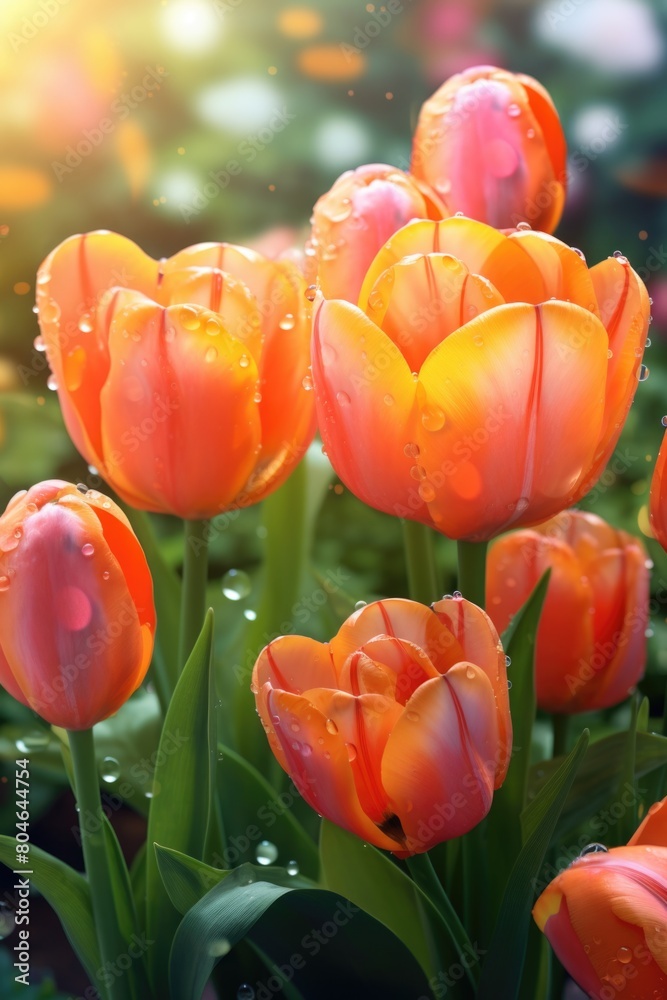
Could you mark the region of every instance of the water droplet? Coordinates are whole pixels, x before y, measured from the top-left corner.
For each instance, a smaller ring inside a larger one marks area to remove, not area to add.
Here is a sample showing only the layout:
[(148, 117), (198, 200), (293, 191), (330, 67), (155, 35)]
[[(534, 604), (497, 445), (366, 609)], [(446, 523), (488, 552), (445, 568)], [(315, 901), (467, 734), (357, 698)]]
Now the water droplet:
[(210, 346), (205, 350), (204, 358), (206, 363), (211, 363), (215, 361), (218, 356), (218, 352), (215, 347)]
[(106, 581), (110, 578), (110, 574), (109, 571), (105, 570), (102, 574), (102, 578), (105, 582)]
[(211, 942), (211, 943), (208, 949), (209, 956), (218, 958), (228, 954), (231, 949), (231, 945), (228, 939), (224, 938), (220, 938)]
[(408, 721), (414, 722), (418, 722), (420, 717), (418, 712), (413, 711), (409, 711), (405, 714)]
[(607, 351), (607, 358), (610, 359), (613, 357), (613, 352), (611, 348), (610, 347)]
[(517, 229), (521, 231), (530, 231), (532, 228), (530, 224), (526, 221), (521, 221), (517, 223)]
[(484, 343), (483, 339), (479, 334), (475, 334), (473, 337), (473, 344), (478, 347), (483, 347)]
[(211, 317), (206, 320), (204, 327), (205, 333), (210, 336), (215, 336), (219, 335), (221, 331), (221, 327), (219, 321), (215, 318)]
[(290, 330), (294, 328), (295, 324), (295, 316), (291, 313), (287, 313), (279, 323), (280, 329), (285, 330)]
[(179, 313), (179, 319), (182, 326), (189, 331), (194, 331), (199, 329), (201, 325), (201, 317), (199, 312), (191, 306), (184, 306)]
[(419, 446), (415, 442), (410, 442), (405, 445), (404, 450), (404, 454), (408, 457), (417, 458), (420, 452)]
[(585, 255), (582, 250), (576, 247), (571, 247), (571, 250), (576, 254), (586, 263), (586, 259)]
[(627, 258), (620, 249), (613, 252), (613, 257), (617, 260), (622, 264), (627, 264), (629, 263)]
[(33, 342), (34, 347), (38, 352), (42, 352), (46, 351), (46, 344), (41, 336), (36, 336)]
[(295, 721), (290, 724), (290, 728), (294, 733), (300, 732), (301, 728), (302, 727), (298, 724), (299, 723)]
[(119, 761), (115, 758), (110, 756), (103, 757), (100, 767), (100, 775), (103, 781), (110, 784), (116, 782), (120, 776), (121, 770)]
[(296, 860), (289, 860), (286, 865), (286, 870), (288, 875), (294, 876), (299, 874), (299, 866)]
[(364, 600), (360, 600), (355, 603), (354, 608), (355, 610), (359, 610), (364, 607), (367, 606), (367, 602), (363, 601)]
[(222, 592), (229, 600), (236, 601), (240, 600), (248, 596), (251, 590), (251, 583), (250, 579), (246, 573), (237, 569), (231, 569), (222, 577)]
[(305, 296), (307, 300), (311, 302), (315, 299), (317, 292), (317, 284), (311, 284), (306, 288), (305, 292)]
[(475, 669), (471, 666), (466, 667), (466, 678), (470, 680), (471, 680), (475, 679), (476, 675)]
[(89, 558), (93, 556), (95, 551), (94, 546), (90, 543), (85, 543), (82, 547), (81, 552), (84, 557)]
[(420, 482), (427, 478), (427, 474), (425, 470), (422, 466), (416, 465), (410, 468), (410, 476), (418, 482)]
[(266, 866), (275, 862), (278, 856), (278, 849), (275, 844), (267, 840), (263, 840), (257, 845), (255, 853), (256, 859), (259, 864)]
[(528, 128), (526, 134), (526, 138), (530, 139), (534, 138), (536, 133), (534, 128)]
[(381, 310), (384, 306), (384, 301), (380, 292), (376, 289), (371, 292), (369, 296), (368, 303), (369, 307), (375, 310)]
[(248, 357), (246, 354), (242, 354), (239, 359), (239, 366), (242, 368), (247, 368), (250, 362)]
[(350, 404), (350, 397), (346, 392), (340, 391), (336, 395), (336, 399), (338, 403), (342, 406)]
[(389, 406), (393, 405), (395, 401), (393, 396), (391, 394), (387, 393), (384, 397), (384, 403)]
[(44, 730), (33, 730), (16, 740), (16, 747), (22, 753), (29, 754), (34, 751), (42, 750), (50, 743), (50, 733)]
[(15, 916), (14, 911), (6, 902), (0, 902), (0, 939), (4, 939), (14, 930), (15, 924)]
[(507, 669), (511, 666), (512, 660), (511, 662), (511, 658), (509, 655), (505, 655), (505, 665)]
[(663, 427), (667, 427), (667, 415), (664, 415), (661, 419), (661, 423)]
[(418, 487), (418, 494), (425, 503), (430, 503), (436, 498), (436, 491), (432, 484), (428, 480), (424, 480)]
[(651, 347), (652, 343), (651, 339), (649, 338), (648, 337), (645, 343), (645, 347), (647, 348)]
[(647, 380), (650, 373), (649, 369), (646, 365), (642, 364), (639, 369), (637, 377), (639, 382), (643, 382)]
[(47, 380), (47, 386), (49, 390), (56, 391), (58, 388), (58, 384), (55, 377), (52, 373)]
[(79, 320), (78, 324), (78, 328), (81, 332), (88, 333), (94, 329), (94, 325), (90, 314), (86, 313)]
[(246, 609), (243, 611), (243, 615), (247, 620), (252, 621), (256, 620), (257, 616), (257, 612), (251, 609)]
[(9, 576), (5, 575), (0, 575), (0, 592), (8, 591), (10, 584), (10, 580)]
[(424, 429), (430, 432), (435, 432), (441, 429), (445, 423), (445, 413), (439, 406), (428, 406), (422, 411), (421, 418)]
[(507, 681), (507, 686), (508, 690), (511, 690), (512, 686), (512, 681), (510, 680)]
[(508, 116), (514, 118), (521, 116), (521, 109), (516, 103), (512, 103), (508, 105), (507, 112)]
[(345, 745), (347, 749), (348, 757), (348, 761), (352, 762), (356, 759), (357, 755), (357, 750), (355, 745), (351, 743), (346, 743)]
[(328, 732), (332, 735), (336, 735), (338, 732), (338, 727), (334, 720), (329, 718), (326, 721), (325, 725)]
[(579, 855), (580, 858), (589, 854), (603, 853), (607, 853), (608, 849), (602, 844), (597, 842), (593, 842), (583, 848)]
[(618, 949), (616, 957), (618, 961), (622, 964), (627, 964), (631, 961), (632, 957), (632, 949), (623, 946)]
[(302, 387), (307, 391), (313, 390), (313, 384), (312, 379), (310, 375), (306, 375), (302, 381)]

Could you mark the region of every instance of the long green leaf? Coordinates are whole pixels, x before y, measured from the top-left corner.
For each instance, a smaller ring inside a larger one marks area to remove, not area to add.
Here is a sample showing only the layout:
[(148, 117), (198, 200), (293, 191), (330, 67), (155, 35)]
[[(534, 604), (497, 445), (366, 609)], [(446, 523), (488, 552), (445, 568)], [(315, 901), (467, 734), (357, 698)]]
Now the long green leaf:
[[(138, 921), (128, 869), (114, 830), (105, 815), (103, 828), (111, 879), (114, 905), (122, 938), (126, 943), (141, 936), (141, 928)], [(143, 1000), (150, 993), (146, 968), (145, 952), (142, 952), (132, 965), (126, 977), (126, 991), (133, 1000)]]
[[(100, 967), (100, 957), (96, 937), (88, 883), (84, 876), (61, 861), (32, 844), (29, 853), (31, 875), (27, 876), (55, 911), (72, 946), (91, 980), (94, 984)], [(0, 839), (0, 862), (13, 870), (16, 866), (16, 838), (2, 835)]]
[(397, 937), (353, 903), (328, 890), (293, 888), (265, 880), (273, 875), (249, 865), (241, 865), (211, 890), (185, 915), (175, 936), (170, 962), (171, 997), (181, 1000), (200, 1000), (203, 989), (220, 955), (248, 936), (261, 952), (278, 966), (280, 974), (305, 996), (325, 1000), (338, 1000), (344, 996), (356, 996), (361, 979), (365, 995), (381, 997), (385, 1000), (404, 1000), (408, 997), (432, 996), (425, 975), (411, 953)]
[(197, 858), (203, 855), (210, 811), (209, 778), (211, 751), (209, 744), (209, 679), (213, 631), (212, 613), (208, 612), (202, 631), (184, 669), (175, 691), (166, 716), (156, 760), (154, 791), (149, 814), (146, 866), (146, 922), (148, 938), (155, 942), (149, 953), (149, 967), (153, 989), (158, 996), (168, 996), (167, 956), (180, 917), (170, 901), (162, 882), (153, 845), (159, 843)]
[(584, 731), (573, 750), (558, 770), (547, 783), (540, 794), (527, 808), (529, 819), (526, 826), (530, 833), (512, 869), (482, 971), (477, 1000), (516, 1000), (520, 987), (530, 924), (530, 913), (534, 897), (534, 887), (557, 822), (577, 770), (584, 756), (588, 741), (588, 732)]

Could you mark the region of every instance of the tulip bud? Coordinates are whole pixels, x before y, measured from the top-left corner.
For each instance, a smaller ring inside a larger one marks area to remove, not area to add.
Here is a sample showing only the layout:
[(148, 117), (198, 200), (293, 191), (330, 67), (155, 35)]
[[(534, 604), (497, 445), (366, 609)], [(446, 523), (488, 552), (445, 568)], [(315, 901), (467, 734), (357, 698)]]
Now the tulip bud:
[(51, 724), (72, 730), (87, 729), (117, 711), (143, 681), (151, 660), (155, 623), (151, 576), (141, 547), (120, 507), (95, 490), (79, 489), (63, 481), (46, 481), (14, 496), (0, 520), (0, 683), (22, 703), (29, 706)]
[[(650, 491), (649, 512), (651, 529), (660, 544), (667, 552), (667, 478), (665, 474), (665, 467), (667, 463), (667, 433), (661, 445), (653, 474)], [(667, 421), (663, 417), (663, 424), (667, 425)]]
[(467, 832), (484, 818), (491, 805), (493, 791), (502, 785), (511, 755), (512, 735), (504, 654), (495, 630), (483, 610), (460, 598), (444, 599), (429, 608), (407, 600), (393, 599), (366, 605), (350, 617), (328, 644), (298, 635), (274, 639), (261, 653), (254, 667), (252, 686), (261, 718), (275, 756), (308, 803), (321, 814), (373, 844), (401, 856), (424, 852), (438, 843)]
[(395, 167), (380, 164), (364, 166), (341, 175), (330, 190), (317, 201), (313, 211), (311, 239), (306, 249), (307, 254), (316, 258), (317, 278), (322, 294), (327, 298), (341, 298), (356, 303), (363, 278), (375, 255), (396, 230), (415, 218), (441, 219), (447, 214), (441, 201), (426, 185)]
[(513, 228), (520, 222), (527, 222), (534, 228), (552, 233), (560, 219), (565, 197), (566, 169), (566, 146), (557, 112), (547, 91), (531, 77), (486, 66), (469, 69), (450, 78), (422, 106), (413, 142), (411, 173), (431, 186), (446, 204), (448, 214), (459, 212), (498, 228)]
[(615, 529), (593, 514), (575, 510), (566, 512), (530, 530), (516, 531), (497, 540), (488, 552), (487, 607), (500, 633), (504, 630), (515, 613), (520, 609), (546, 570), (552, 570), (537, 634), (535, 659), (537, 705), (545, 711), (572, 713), (608, 708), (625, 699), (643, 675), (646, 658), (645, 630), (648, 618), (649, 577), (646, 552), (640, 539)]

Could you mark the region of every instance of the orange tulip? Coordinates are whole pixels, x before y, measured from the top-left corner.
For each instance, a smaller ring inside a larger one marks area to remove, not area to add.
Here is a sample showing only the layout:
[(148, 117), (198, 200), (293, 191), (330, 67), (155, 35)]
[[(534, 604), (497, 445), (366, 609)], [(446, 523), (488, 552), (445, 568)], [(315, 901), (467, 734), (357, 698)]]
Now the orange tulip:
[(260, 653), (252, 677), (258, 710), (276, 758), (311, 807), (372, 844), (402, 856), (426, 851), (437, 843), (461, 835), (481, 821), (490, 808), (494, 789), (501, 786), (509, 763), (512, 737), (504, 654), (493, 625), (482, 610), (462, 598), (444, 599), (430, 608), (404, 599), (379, 600), (356, 611), (328, 644), (301, 636), (284, 636), (273, 641)]
[(41, 715), (48, 723), (72, 730), (87, 729), (117, 711), (143, 681), (151, 659), (155, 624), (151, 575), (139, 543), (121, 509), (100, 493), (57, 480), (43, 482), (14, 496), (0, 520), (0, 682), (14, 697)]
[(438, 222), (413, 222), (395, 234), (375, 258), (365, 278), (358, 307), (340, 300), (320, 300), (315, 310), (312, 366), (320, 429), (329, 458), (341, 479), (362, 501), (391, 514), (424, 522), (454, 539), (486, 540), (514, 525), (539, 523), (580, 499), (591, 488), (612, 453), (634, 395), (648, 325), (649, 301), (644, 285), (623, 257), (613, 257), (588, 270), (579, 253), (547, 234), (519, 230), (507, 236), (479, 222), (457, 217)]
[(444, 201), (449, 214), (460, 212), (498, 228), (516, 226), (521, 220), (549, 233), (555, 229), (563, 210), (566, 182), (566, 144), (556, 109), (547, 91), (533, 78), (489, 66), (473, 67), (450, 78), (422, 106), (413, 142), (413, 152), (410, 170), (415, 177), (431, 185)]
[(646, 551), (640, 539), (615, 529), (594, 514), (570, 510), (541, 525), (504, 536), (493, 544), (488, 555), (487, 606), (499, 632), (503, 631), (548, 568), (552, 570), (537, 635), (535, 658), (537, 704), (546, 711), (572, 713), (607, 708), (625, 699), (642, 676), (646, 658), (645, 632), (648, 620), (649, 576)]
[(124, 237), (104, 231), (70, 238), (56, 248), (42, 264), (36, 283), (40, 325), (67, 427), (76, 447), (127, 503), (139, 508), (195, 519), (210, 517), (226, 509), (256, 503), (284, 481), (303, 455), (314, 433), (313, 402), (302, 383), (308, 367), (309, 304), (304, 297), (305, 280), (291, 263), (269, 261), (253, 251), (227, 244), (203, 244), (185, 249), (168, 260), (155, 262)]
[(667, 799), (653, 806), (627, 846), (606, 851), (601, 845), (591, 845), (545, 889), (534, 906), (533, 915), (563, 965), (584, 991), (594, 1000), (651, 1000), (667, 996), (667, 812)]
[(653, 533), (660, 544), (667, 552), (667, 478), (665, 474), (665, 467), (667, 463), (667, 433), (660, 448), (651, 483), (649, 507), (650, 523)]
[(348, 171), (338, 178), (331, 189), (318, 200), (313, 210), (311, 238), (306, 248), (306, 254), (316, 258), (319, 288), (326, 298), (343, 298), (356, 304), (364, 276), (375, 255), (397, 230), (415, 218), (442, 219), (448, 214), (438, 196), (424, 184), (395, 167), (381, 164), (363, 166), (354, 171)]

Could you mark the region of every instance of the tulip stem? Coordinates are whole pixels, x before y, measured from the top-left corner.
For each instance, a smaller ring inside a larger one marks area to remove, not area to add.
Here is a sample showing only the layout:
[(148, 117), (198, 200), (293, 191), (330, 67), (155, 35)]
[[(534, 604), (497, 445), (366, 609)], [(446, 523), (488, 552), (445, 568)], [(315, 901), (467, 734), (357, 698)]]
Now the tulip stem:
[(457, 543), (458, 563), (458, 585), (463, 597), (481, 608), (485, 608), (485, 593), (487, 542), (471, 542), (460, 539)]
[[(464, 955), (466, 951), (471, 954), (475, 954), (474, 950), (466, 931), (435, 871), (433, 864), (428, 854), (419, 854), (406, 858), (406, 864), (413, 880), (431, 901), (442, 917), (452, 941), (460, 955)], [(469, 966), (463, 963), (466, 967), (468, 979), (473, 988), (477, 987), (479, 976), (479, 972), (475, 965)]]
[(208, 576), (208, 552), (209, 522), (205, 520), (185, 520), (185, 530), (183, 572), (181, 606), (179, 654), (179, 665), (182, 670), (194, 646), (203, 626), (206, 609), (206, 591)]
[(404, 549), (406, 557), (409, 592), (411, 599), (428, 605), (438, 600), (441, 596), (434, 550), (432, 530), (427, 526), (415, 521), (406, 520), (402, 522), (403, 528)]
[[(102, 968), (107, 968), (127, 951), (127, 944), (124, 940), (118, 923), (114, 900), (112, 879), (106, 847), (104, 824), (107, 818), (103, 815), (96, 764), (93, 733), (92, 729), (77, 731), (69, 731), (68, 735), (75, 780), (75, 790), (78, 808), (82, 850), (90, 889), (90, 897)], [(123, 1000), (127, 995), (127, 984), (117, 977), (107, 977), (107, 985), (96, 984), (96, 989), (110, 1000)]]

